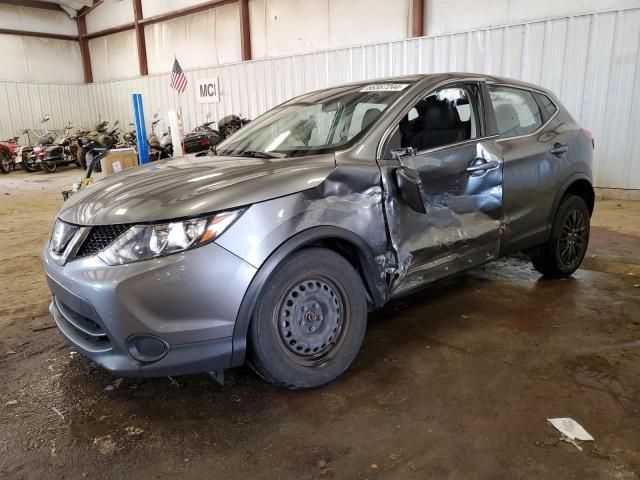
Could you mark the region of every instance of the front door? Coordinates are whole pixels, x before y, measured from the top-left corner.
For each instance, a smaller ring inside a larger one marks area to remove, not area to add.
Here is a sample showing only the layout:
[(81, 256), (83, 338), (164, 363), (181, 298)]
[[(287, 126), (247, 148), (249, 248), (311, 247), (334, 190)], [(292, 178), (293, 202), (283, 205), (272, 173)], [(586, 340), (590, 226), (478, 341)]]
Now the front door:
[(466, 82), (446, 86), (427, 95), (408, 111), (395, 128), (383, 151), (383, 159), (379, 161), (385, 190), (385, 207), (390, 239), (396, 253), (398, 265), (391, 287), (391, 295), (402, 293), (436, 279), (486, 262), (498, 256), (503, 215), (502, 200), (502, 158), (491, 137), (486, 135), (483, 95), (480, 82)]

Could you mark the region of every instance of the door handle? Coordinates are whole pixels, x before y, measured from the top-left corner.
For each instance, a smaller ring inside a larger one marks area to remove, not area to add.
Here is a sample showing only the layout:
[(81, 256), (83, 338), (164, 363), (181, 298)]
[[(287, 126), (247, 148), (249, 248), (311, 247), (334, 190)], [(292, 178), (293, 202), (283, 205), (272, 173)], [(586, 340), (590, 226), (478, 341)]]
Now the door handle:
[(553, 148), (550, 151), (550, 153), (558, 157), (559, 157), (567, 152), (568, 152), (569, 149), (567, 145), (564, 145), (559, 143), (555, 143)]
[(474, 160), (472, 165), (471, 165), (466, 168), (466, 172), (470, 173), (476, 176), (480, 176), (491, 170), (498, 168), (500, 164), (497, 160), (493, 160), (487, 161), (479, 158)]

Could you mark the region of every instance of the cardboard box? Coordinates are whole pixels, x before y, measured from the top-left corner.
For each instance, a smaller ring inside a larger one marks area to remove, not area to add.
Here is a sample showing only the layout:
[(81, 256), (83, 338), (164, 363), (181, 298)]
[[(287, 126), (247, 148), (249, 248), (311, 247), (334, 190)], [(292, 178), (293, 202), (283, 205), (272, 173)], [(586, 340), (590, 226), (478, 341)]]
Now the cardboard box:
[(138, 166), (138, 157), (136, 152), (132, 148), (122, 149), (111, 150), (107, 156), (101, 160), (102, 174), (101, 176), (106, 176), (130, 168)]

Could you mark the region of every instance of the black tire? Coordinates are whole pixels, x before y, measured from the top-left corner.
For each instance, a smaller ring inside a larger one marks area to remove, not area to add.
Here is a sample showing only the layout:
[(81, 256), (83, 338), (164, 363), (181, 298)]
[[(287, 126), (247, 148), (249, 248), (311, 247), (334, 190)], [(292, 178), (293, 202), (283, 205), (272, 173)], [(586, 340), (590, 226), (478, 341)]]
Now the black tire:
[(550, 237), (547, 242), (534, 250), (531, 255), (534, 268), (546, 277), (551, 278), (564, 278), (573, 274), (580, 266), (587, 251), (590, 231), (590, 211), (584, 199), (576, 195), (567, 195), (561, 202), (555, 216)]
[(7, 174), (10, 172), (11, 168), (11, 159), (8, 153), (3, 151), (0, 155), (0, 170), (3, 174)]
[(44, 172), (47, 173), (55, 173), (57, 170), (57, 163), (44, 160), (41, 163), (41, 167)]
[(23, 155), (21, 165), (23, 169), (24, 170), (29, 173), (32, 173), (38, 170), (38, 168), (37, 163), (28, 159), (28, 156), (27, 158), (28, 153), (25, 155)]
[(367, 316), (366, 293), (360, 277), (348, 261), (333, 251), (320, 248), (307, 248), (299, 251), (286, 258), (266, 284), (252, 317), (248, 338), (249, 343), (248, 364), (266, 381), (292, 389), (305, 389), (318, 387), (332, 381), (342, 374), (351, 364), (360, 350), (366, 330)]

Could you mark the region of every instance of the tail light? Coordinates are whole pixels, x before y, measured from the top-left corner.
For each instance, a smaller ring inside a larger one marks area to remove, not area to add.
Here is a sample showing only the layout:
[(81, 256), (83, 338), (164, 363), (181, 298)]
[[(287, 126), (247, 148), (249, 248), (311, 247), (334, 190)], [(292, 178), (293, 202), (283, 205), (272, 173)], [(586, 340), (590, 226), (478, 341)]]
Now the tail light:
[(205, 139), (200, 142), (201, 147), (202, 146), (210, 146), (211, 144), (211, 143), (209, 139)]
[(587, 138), (591, 143), (592, 144), (592, 148), (595, 149), (595, 140), (592, 134), (589, 130), (583, 129), (582, 130), (582, 131)]

